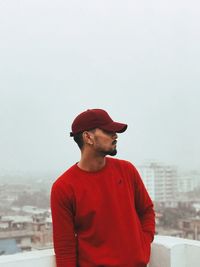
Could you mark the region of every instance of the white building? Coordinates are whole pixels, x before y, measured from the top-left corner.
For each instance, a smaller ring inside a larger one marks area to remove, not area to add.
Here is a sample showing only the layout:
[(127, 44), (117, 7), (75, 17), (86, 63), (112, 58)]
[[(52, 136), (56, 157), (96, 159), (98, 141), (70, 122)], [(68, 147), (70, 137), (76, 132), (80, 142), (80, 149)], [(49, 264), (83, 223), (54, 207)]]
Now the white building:
[(148, 162), (138, 166), (138, 168), (139, 172), (144, 183), (151, 197), (154, 202), (162, 202), (166, 204), (167, 204), (171, 203), (174, 199), (175, 194), (177, 185), (177, 171), (176, 167), (169, 165), (159, 163), (155, 162)]
[(200, 173), (196, 172), (188, 172), (190, 173), (185, 173), (178, 176), (177, 183), (177, 189), (179, 193), (184, 193), (192, 191), (199, 187), (200, 187)]

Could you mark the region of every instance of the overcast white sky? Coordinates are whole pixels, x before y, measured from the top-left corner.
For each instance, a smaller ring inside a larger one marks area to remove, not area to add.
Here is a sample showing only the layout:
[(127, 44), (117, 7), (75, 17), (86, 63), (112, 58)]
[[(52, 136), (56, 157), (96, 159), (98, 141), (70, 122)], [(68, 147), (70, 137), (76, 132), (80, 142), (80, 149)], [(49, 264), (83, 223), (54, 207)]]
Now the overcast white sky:
[(149, 158), (176, 165), (185, 169), (200, 169), (200, 24), (200, 1), (179, 0), (127, 1), (110, 0), (102, 1), (88, 0), (84, 1), (42, 0), (17, 1), (13, 0), (0, 0), (0, 163), (0, 173), (57, 171), (61, 173), (79, 159), (79, 151), (69, 134), (72, 120), (80, 112), (88, 108), (105, 108), (115, 120), (128, 123), (129, 127), (126, 133), (119, 135), (118, 150), (118, 157), (127, 159), (137, 164)]

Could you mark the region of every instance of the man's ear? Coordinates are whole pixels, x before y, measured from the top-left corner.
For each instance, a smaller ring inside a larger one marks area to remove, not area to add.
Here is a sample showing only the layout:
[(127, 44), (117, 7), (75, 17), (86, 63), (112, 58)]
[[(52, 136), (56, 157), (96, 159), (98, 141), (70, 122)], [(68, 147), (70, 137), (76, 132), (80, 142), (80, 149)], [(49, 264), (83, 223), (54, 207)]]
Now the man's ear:
[(82, 137), (83, 135), (83, 140), (85, 144), (92, 145), (93, 145), (93, 136), (91, 132), (85, 131), (84, 130)]

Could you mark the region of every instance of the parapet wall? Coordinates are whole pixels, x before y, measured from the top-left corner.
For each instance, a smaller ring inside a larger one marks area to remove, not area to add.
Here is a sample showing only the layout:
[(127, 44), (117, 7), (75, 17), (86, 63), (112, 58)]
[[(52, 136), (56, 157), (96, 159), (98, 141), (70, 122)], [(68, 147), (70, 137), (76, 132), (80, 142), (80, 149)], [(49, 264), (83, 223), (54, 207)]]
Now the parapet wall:
[[(148, 267), (196, 267), (200, 266), (200, 241), (196, 241), (185, 239), (173, 237), (165, 236), (156, 236), (154, 241), (152, 245), (152, 250), (150, 262)], [(0, 256), (0, 266), (3, 267), (56, 267), (55, 261), (55, 257), (53, 249), (46, 249), (44, 250), (27, 252), (19, 253), (12, 255)]]

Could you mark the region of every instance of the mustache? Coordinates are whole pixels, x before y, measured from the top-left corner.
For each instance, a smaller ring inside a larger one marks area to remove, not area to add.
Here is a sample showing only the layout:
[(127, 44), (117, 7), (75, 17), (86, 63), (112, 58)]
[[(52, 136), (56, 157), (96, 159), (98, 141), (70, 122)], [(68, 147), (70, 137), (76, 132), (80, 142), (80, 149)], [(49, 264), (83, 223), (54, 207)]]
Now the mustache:
[(112, 143), (113, 145), (117, 143), (117, 140), (114, 140)]

